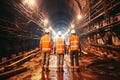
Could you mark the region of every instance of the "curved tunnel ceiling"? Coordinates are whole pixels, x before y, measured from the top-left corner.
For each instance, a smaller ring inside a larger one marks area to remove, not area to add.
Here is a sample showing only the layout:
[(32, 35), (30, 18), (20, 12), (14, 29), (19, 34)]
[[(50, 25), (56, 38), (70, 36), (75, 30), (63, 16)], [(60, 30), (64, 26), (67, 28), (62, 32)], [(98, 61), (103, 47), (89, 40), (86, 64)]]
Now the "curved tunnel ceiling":
[[(45, 12), (46, 12), (49, 19), (51, 23), (51, 24), (56, 31), (61, 30), (64, 32), (65, 32), (71, 23), (74, 17), (75, 16), (80, 12), (80, 8), (78, 7), (81, 5), (78, 6), (77, 1), (79, 4), (80, 4), (80, 0), (42, 0), (42, 7), (44, 7)], [(77, 8), (76, 5), (76, 3), (77, 4)]]
[[(35, 36), (38, 35), (38, 37), (42, 35), (44, 27), (44, 22), (43, 22), (45, 18), (48, 18), (49, 22), (49, 25), (46, 27), (52, 26), (55, 31), (62, 30), (60, 31), (65, 32), (68, 28), (70, 25), (74, 20), (77, 14), (81, 13), (81, 11), (85, 4), (87, 0), (32, 0), (32, 1), (36, 1), (36, 6), (28, 5), (28, 3), (24, 3), (25, 1), (29, 1), (31, 0), (1, 0), (1, 7), (0, 11), (2, 11), (1, 15), (0, 17), (3, 22), (5, 21), (10, 22), (11, 25), (15, 24), (13, 28), (16, 28), (17, 31), (12, 33), (16, 34), (16, 32), (21, 32), (21, 34), (25, 33), (26, 34), (27, 32), (29, 36), (29, 33), (33, 35), (35, 34)], [(34, 25), (32, 26), (32, 28), (30, 24)], [(8, 14), (9, 12), (9, 16)], [(29, 29), (30, 28), (32, 29)]]
[(68, 6), (65, 2), (65, 0), (50, 0), (52, 1), (47, 0), (43, 0), (42, 4), (44, 5), (45, 12), (47, 12), (48, 17), (51, 22), (51, 24), (56, 31), (63, 29), (66, 30), (63, 28), (66, 28), (69, 24), (71, 20), (71, 16), (69, 12), (69, 4)]

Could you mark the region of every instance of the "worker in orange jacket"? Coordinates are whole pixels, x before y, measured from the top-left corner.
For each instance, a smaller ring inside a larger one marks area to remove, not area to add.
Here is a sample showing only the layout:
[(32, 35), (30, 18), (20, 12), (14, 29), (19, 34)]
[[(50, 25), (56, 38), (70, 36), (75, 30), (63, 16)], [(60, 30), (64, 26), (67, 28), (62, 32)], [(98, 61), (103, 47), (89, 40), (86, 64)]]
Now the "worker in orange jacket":
[[(71, 31), (71, 35), (69, 39), (69, 45), (70, 55), (71, 65), (72, 71), (76, 71), (79, 72), (80, 71), (79, 68), (79, 64), (78, 53), (81, 51), (79, 39), (79, 36), (76, 35), (76, 32), (73, 28)], [(75, 58), (75, 62), (74, 64), (74, 60)]]
[(45, 35), (42, 36), (40, 42), (40, 49), (43, 55), (43, 61), (42, 59), (43, 64), (42, 69), (44, 71), (48, 71), (46, 72), (51, 71), (47, 68), (49, 68), (49, 63), (50, 55), (52, 47), (52, 38), (51, 38), (49, 29), (46, 29), (45, 31)]
[(60, 72), (58, 71), (63, 72), (64, 72), (63, 67), (64, 61), (65, 47), (65, 41), (62, 37), (62, 35), (61, 31), (58, 31), (58, 36), (55, 41), (54, 48), (56, 52), (57, 56), (57, 60), (58, 58), (57, 62), (57, 66), (58, 70), (56, 71)]

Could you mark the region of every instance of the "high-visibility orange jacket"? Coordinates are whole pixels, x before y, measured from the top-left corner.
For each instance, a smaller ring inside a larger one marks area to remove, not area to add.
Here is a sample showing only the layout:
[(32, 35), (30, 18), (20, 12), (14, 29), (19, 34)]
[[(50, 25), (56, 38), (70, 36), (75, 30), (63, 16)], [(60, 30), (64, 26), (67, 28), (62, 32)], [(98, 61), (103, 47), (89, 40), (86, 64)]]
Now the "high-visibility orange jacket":
[(72, 35), (69, 39), (69, 44), (70, 50), (79, 50), (79, 37), (76, 35)]
[(58, 38), (57, 38), (55, 42), (56, 54), (64, 54), (65, 50), (65, 46), (64, 39), (60, 37)]
[(41, 39), (40, 45), (42, 50), (42, 52), (51, 52), (51, 46), (52, 42), (51, 35), (50, 37), (47, 33), (46, 35), (44, 35)]

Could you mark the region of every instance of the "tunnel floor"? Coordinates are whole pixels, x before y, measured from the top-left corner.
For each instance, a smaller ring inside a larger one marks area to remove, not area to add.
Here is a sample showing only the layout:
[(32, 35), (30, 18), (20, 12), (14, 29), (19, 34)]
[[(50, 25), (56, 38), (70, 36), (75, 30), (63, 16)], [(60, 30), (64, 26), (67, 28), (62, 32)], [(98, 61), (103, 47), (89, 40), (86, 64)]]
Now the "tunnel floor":
[(71, 72), (70, 67), (69, 69), (70, 64), (69, 55), (65, 55), (64, 60), (64, 72), (58, 72), (56, 71), (57, 69), (56, 63), (57, 61), (56, 55), (51, 55), (50, 58), (50, 72), (42, 72), (41, 65), (41, 59), (42, 59), (41, 55), (38, 55), (34, 58), (22, 65), (23, 66), (27, 66), (28, 70), (25, 72), (18, 74), (7, 79), (5, 80), (120, 80), (120, 61), (118, 59), (114, 60), (116, 59), (101, 58), (91, 54), (87, 54), (86, 56), (85, 54), (79, 59), (80, 65), (80, 72)]

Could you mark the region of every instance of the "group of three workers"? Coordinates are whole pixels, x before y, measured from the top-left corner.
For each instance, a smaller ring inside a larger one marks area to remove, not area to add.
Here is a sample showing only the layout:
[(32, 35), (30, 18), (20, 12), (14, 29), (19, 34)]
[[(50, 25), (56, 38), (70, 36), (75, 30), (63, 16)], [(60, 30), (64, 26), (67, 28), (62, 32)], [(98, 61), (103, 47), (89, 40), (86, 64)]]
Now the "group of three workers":
[[(62, 38), (62, 34), (61, 31), (58, 31), (58, 37), (55, 39), (54, 44), (53, 46), (52, 36), (51, 38), (50, 33), (50, 32), (47, 28), (45, 31), (45, 35), (42, 36), (40, 40), (40, 49), (43, 55), (43, 58), (42, 71), (46, 71), (46, 72), (50, 71), (49, 68), (49, 64), (50, 54), (52, 50), (56, 53), (57, 57), (57, 70), (58, 72), (62, 72), (64, 71), (63, 68), (64, 58), (64, 54), (67, 53), (65, 52), (69, 50), (70, 52), (70, 57), (71, 65), (70, 67), (72, 71), (77, 71), (77, 72), (81, 71), (79, 69), (79, 65), (78, 54), (81, 49), (80, 50), (80, 45), (79, 38), (76, 34), (76, 32), (73, 28), (71, 31), (71, 35), (69, 39), (68, 49), (67, 47), (66, 49), (66, 46), (64, 38)], [(74, 62), (75, 59), (75, 64)]]

